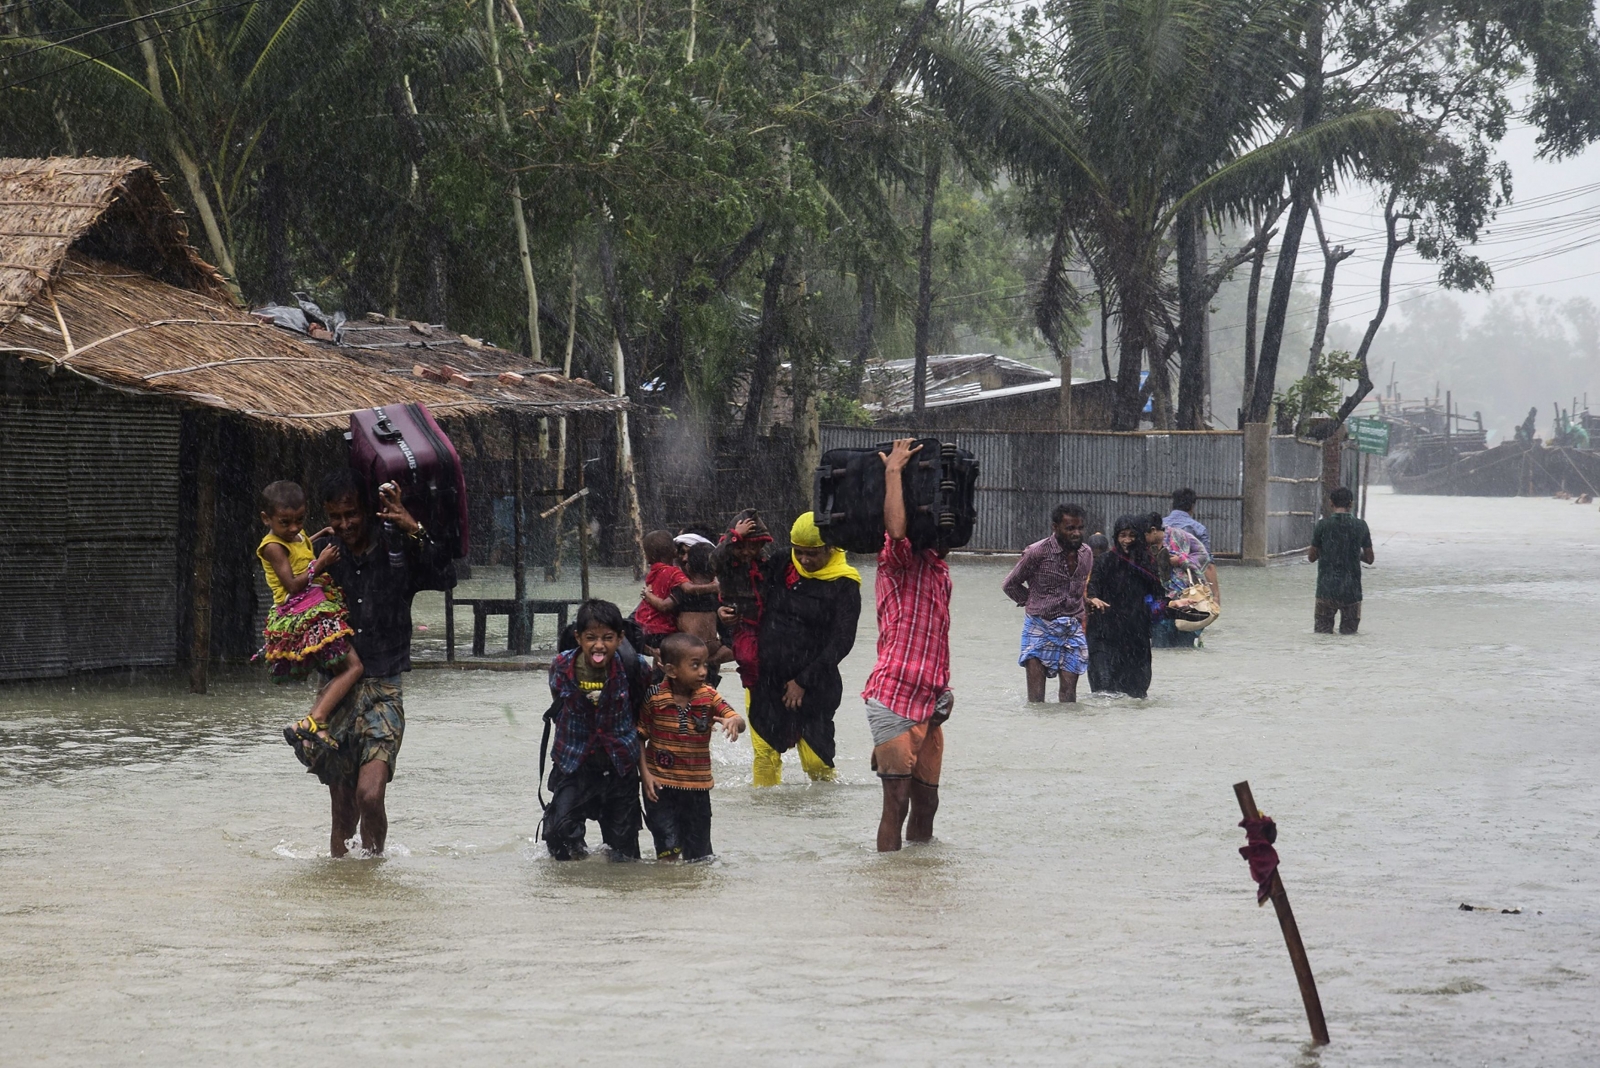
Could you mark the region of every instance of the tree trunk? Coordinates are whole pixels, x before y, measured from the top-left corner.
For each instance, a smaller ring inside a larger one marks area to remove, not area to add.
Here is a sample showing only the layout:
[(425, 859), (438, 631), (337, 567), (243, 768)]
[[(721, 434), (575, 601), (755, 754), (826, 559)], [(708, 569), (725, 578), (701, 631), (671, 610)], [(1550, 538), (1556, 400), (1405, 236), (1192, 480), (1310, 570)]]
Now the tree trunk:
[(1099, 293), (1101, 355), (1104, 379), (1109, 381), (1113, 378), (1109, 359), (1108, 330), (1109, 318), (1106, 292), (1104, 286), (1100, 284), (1097, 277), (1097, 285)]
[(1069, 235), (1070, 218), (1064, 212), (1058, 223), (1048, 258), (1035, 311), (1036, 325), (1049, 344), (1058, 363), (1060, 382), (1058, 404), (1058, 423), (1061, 430), (1071, 430), (1073, 421), (1071, 387), (1072, 383), (1072, 355), (1062, 343), (1061, 326), (1071, 295), (1066, 282), (1065, 267)]
[(621, 352), (624, 362), (613, 366), (623, 368), (624, 380), (638, 381), (640, 372), (628, 335), (628, 318), (625, 303), (621, 293), (609, 224), (610, 210), (603, 202), (597, 213), (600, 219), (597, 228), (598, 261), (616, 348)]
[(283, 165), (278, 156), (278, 139), (276, 123), (272, 123), (264, 137), (262, 148), (265, 159), (260, 178), (260, 207), (265, 249), (265, 267), (263, 283), (266, 297), (281, 304), (290, 300), (293, 286), (288, 235), (288, 198), (287, 181)]
[(1257, 366), (1257, 331), (1259, 296), (1268, 242), (1263, 240), (1258, 246), (1251, 262), (1251, 271), (1246, 300), (1243, 382), (1240, 406), (1241, 428), (1244, 415), (1250, 408)]
[[(528, 231), (519, 176), (514, 175), (510, 197), (512, 214), (527, 300), (527, 325), (530, 359), (537, 364), (543, 362), (539, 323), (538, 291), (531, 259)], [(504, 103), (504, 78), (500, 62), (499, 41), (495, 26), (494, 12), (496, 0), (485, 0), (485, 20), (496, 89), (496, 111), (502, 133), (509, 139), (511, 131)]]
[(146, 69), (146, 87), (164, 120), (167, 146), (178, 166), (197, 211), (217, 265), (236, 300), (240, 295), (237, 285), (235, 264), (206, 190), (200, 168), (179, 138), (174, 125), (175, 121), (166, 104), (161, 76), (161, 66), (154, 44), (160, 35), (159, 30), (149, 29), (131, 0), (127, 0), (127, 9), (135, 20), (135, 30)]
[(761, 420), (775, 374), (782, 332), (781, 317), (781, 292), (788, 259), (787, 253), (780, 252), (774, 257), (765, 274), (761, 318), (757, 334), (755, 350), (743, 420), (743, 434), (747, 441), (754, 441), (759, 435)]
[(1176, 221), (1177, 267), (1179, 298), (1179, 385), (1176, 427), (1181, 430), (1203, 430), (1206, 386), (1204, 328), (1208, 301), (1206, 297), (1206, 263), (1201, 248), (1204, 241), (1203, 222), (1198, 213), (1186, 213)]
[(941, 159), (938, 150), (930, 145), (927, 153), (918, 262), (918, 301), (916, 310), (914, 340), (913, 411), (920, 413), (926, 409), (927, 376), (931, 326), (933, 255), (933, 225)]
[(434, 218), (431, 203), (430, 175), (427, 168), (427, 148), (419, 113), (408, 85), (398, 70), (397, 43), (378, 6), (371, 4), (360, 7), (374, 64), (388, 80), (384, 93), (402, 153), (411, 167), (414, 182), (413, 205), (424, 235), (427, 258), (425, 314), (432, 322), (445, 323), (448, 319), (448, 236), (443, 221)]
[[(1253, 388), (1246, 415), (1246, 422), (1266, 422), (1272, 406), (1277, 368), (1294, 281), (1297, 257), (1305, 222), (1316, 197), (1317, 172), (1309, 170), (1296, 175), (1291, 182), (1291, 203), (1276, 264)], [(1306, 32), (1306, 53), (1299, 128), (1303, 131), (1315, 125), (1321, 118), (1323, 86), (1323, 27), (1325, 9), (1321, 0), (1314, 0), (1309, 11)]]
[(860, 306), (853, 358), (848, 379), (845, 384), (845, 396), (855, 399), (860, 397), (866, 366), (871, 353), (875, 328), (876, 292), (874, 275), (862, 271), (858, 276), (858, 287)]
[(1399, 238), (1397, 229), (1399, 217), (1395, 209), (1399, 196), (1399, 188), (1393, 188), (1390, 192), (1385, 208), (1386, 238), (1385, 256), (1380, 275), (1380, 298), (1378, 308), (1368, 325), (1356, 354), (1359, 367), (1359, 376), (1356, 388), (1344, 401), (1335, 417), (1334, 428), (1342, 427), (1353, 411), (1370, 392), (1373, 387), (1368, 368), (1368, 357), (1371, 346), (1388, 310), (1390, 299), (1393, 263), (1400, 248), (1411, 242), (1413, 236), (1409, 232), (1405, 238)]
[(1119, 357), (1116, 394), (1113, 413), (1113, 430), (1128, 431), (1137, 430), (1142, 404), (1140, 377), (1143, 370), (1147, 341), (1142, 327), (1143, 311), (1130, 293), (1124, 293), (1119, 303)]
[(1327, 329), (1330, 319), (1335, 275), (1338, 265), (1353, 254), (1353, 249), (1346, 249), (1342, 246), (1330, 247), (1320, 219), (1320, 211), (1314, 206), (1312, 212), (1313, 220), (1324, 263), (1314, 335), (1309, 351), (1306, 377), (1314, 376), (1325, 342)]

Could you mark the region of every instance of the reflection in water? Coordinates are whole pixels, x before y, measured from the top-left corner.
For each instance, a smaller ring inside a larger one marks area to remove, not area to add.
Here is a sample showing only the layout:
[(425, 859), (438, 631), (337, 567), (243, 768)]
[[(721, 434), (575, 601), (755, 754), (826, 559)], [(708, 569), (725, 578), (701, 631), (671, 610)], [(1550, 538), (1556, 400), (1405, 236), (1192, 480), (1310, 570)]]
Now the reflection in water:
[[(350, 1056), (424, 1063), (612, 1062), (1298, 1065), (1302, 1068), (1424, 1063), (1586, 1064), (1599, 1034), (1600, 902), (1586, 874), (1600, 869), (1600, 745), (1593, 727), (1592, 605), (1600, 588), (1600, 518), (1560, 502), (1373, 498), (1380, 567), (1370, 572), (1363, 634), (1351, 640), (1310, 635), (1311, 569), (1224, 570), (1225, 615), (1199, 652), (1158, 653), (1149, 701), (1092, 698), (1073, 708), (1023, 706), (1016, 612), (997, 590), (1006, 561), (957, 561), (954, 684), (958, 686), (935, 844), (880, 858), (871, 847), (880, 800), (859, 705), (841, 711), (839, 783), (807, 784), (791, 759), (784, 787), (752, 792), (749, 747), (716, 742), (712, 864), (552, 863), (537, 842), (536, 753), (547, 694), (540, 674), (414, 672), (407, 682), (408, 731), (391, 793), (391, 857), (330, 860), (326, 794), (294, 761), (277, 730), (307, 707), (309, 689), (273, 687), (248, 668), (221, 672), (209, 696), (192, 697), (178, 679), (102, 677), (0, 688), (0, 1020), (6, 1064), (294, 1064)], [(1319, 978), (1335, 1044), (1312, 1050), (1273, 913), (1254, 907), (1230, 785), (1244, 777), (1279, 823), (1283, 871)], [(875, 640), (869, 610), (845, 679), (858, 690)], [(441, 605), (428, 594), (416, 613), (436, 645)], [(631, 604), (638, 586), (617, 572), (600, 589)], [(1520, 915), (1458, 911), (1461, 901), (1522, 905)]]

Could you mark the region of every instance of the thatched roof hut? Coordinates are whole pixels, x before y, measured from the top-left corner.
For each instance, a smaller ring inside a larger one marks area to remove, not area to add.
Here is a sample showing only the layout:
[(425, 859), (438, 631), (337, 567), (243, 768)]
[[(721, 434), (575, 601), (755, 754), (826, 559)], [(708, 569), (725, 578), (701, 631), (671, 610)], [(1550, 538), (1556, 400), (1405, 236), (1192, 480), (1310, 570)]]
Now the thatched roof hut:
[[(43, 363), (113, 389), (141, 391), (313, 431), (344, 426), (351, 411), (375, 405), (417, 401), (443, 415), (475, 416), (497, 409), (523, 409), (542, 416), (613, 410), (627, 402), (505, 350), (466, 340), (444, 328), (383, 318), (346, 327), (354, 348), (312, 339), (274, 327), (234, 306), (222, 277), (187, 244), (185, 229), (147, 163), (125, 159), (0, 159), (0, 352)], [(414, 377), (415, 356), (487, 373), (470, 387)], [(521, 382), (496, 378), (504, 371), (522, 376)]]
[(533, 439), (538, 418), (572, 415), (579, 443), (607, 433), (624, 399), (438, 325), (375, 316), (346, 324), (338, 342), (284, 329), (237, 307), (225, 281), (187, 242), (187, 231), (148, 163), (126, 159), (0, 159), (0, 560), (0, 680), (88, 669), (248, 656), (258, 643), (264, 592), (255, 555), (259, 487), (281, 477), (313, 486), (323, 473), (346, 462), (341, 434), (352, 411), (371, 406), (420, 401), (435, 411), (462, 453), (473, 507), (474, 543), (495, 544), (497, 498), (540, 496), (523, 483), (553, 487), (560, 478), (550, 454), (519, 461), (515, 441)]

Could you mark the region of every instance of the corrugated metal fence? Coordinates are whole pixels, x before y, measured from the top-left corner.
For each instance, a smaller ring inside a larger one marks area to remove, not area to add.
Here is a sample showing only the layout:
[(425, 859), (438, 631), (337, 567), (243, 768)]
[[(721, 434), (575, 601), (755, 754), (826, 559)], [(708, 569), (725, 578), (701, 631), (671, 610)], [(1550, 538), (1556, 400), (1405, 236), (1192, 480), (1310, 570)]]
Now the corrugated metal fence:
[(179, 416), (171, 409), (82, 400), (66, 402), (0, 399), (0, 679), (42, 677), (102, 667), (173, 664), (176, 650), (176, 564)]
[(1268, 486), (1268, 554), (1275, 555), (1291, 552), (1308, 546), (1321, 508), (1322, 447), (1290, 436), (1273, 436), (1270, 443), (1270, 472)]
[[(1107, 529), (1122, 513), (1168, 512), (1172, 490), (1186, 485), (1198, 493), (1197, 517), (1208, 526), (1216, 554), (1239, 556), (1242, 542), (1243, 434), (1239, 432), (1135, 433), (1051, 433), (951, 430), (929, 432), (906, 430), (891, 433), (935, 437), (972, 452), (980, 462), (977, 526), (968, 550), (1017, 552), (1047, 533), (1050, 511), (1065, 500), (1080, 503), (1089, 513), (1091, 529)], [(1272, 553), (1308, 545), (1311, 526), (1298, 515), (1276, 515), (1301, 510), (1308, 494), (1314, 512), (1319, 492), (1313, 484), (1274, 482), (1276, 496), (1270, 497)], [(1320, 472), (1320, 448), (1288, 438), (1272, 439), (1273, 475), (1299, 479), (1299, 471)], [(885, 428), (821, 427), (821, 449), (873, 447), (887, 440)]]

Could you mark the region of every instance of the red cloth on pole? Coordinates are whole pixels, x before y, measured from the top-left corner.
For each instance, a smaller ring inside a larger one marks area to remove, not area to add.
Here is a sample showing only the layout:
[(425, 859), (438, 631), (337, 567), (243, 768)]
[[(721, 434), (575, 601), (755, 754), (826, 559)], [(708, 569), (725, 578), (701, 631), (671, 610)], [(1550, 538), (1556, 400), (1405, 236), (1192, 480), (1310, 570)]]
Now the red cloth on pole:
[(1261, 816), (1254, 819), (1244, 819), (1238, 824), (1246, 830), (1247, 844), (1238, 850), (1248, 863), (1251, 876), (1258, 885), (1257, 893), (1258, 905), (1263, 905), (1270, 895), (1273, 876), (1278, 869), (1279, 859), (1273, 846), (1276, 836), (1275, 822), (1269, 817)]

